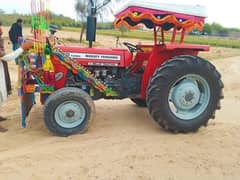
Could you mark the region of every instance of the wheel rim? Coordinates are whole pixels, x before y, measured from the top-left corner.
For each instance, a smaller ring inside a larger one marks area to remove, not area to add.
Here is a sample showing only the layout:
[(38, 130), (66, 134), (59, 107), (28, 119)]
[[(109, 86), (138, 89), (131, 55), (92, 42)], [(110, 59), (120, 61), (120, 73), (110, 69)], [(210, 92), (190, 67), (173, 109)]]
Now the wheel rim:
[(56, 109), (54, 114), (56, 122), (62, 127), (65, 128), (72, 128), (76, 127), (81, 124), (82, 124), (85, 119), (86, 115), (86, 110), (82, 104), (76, 101), (66, 101), (68, 102), (61, 103)]
[(202, 77), (199, 75), (193, 74), (189, 74), (184, 76), (177, 80), (171, 88), (170, 91), (168, 99), (170, 109), (173, 114), (177, 117), (183, 120), (188, 121), (193, 119), (197, 117), (203, 113), (206, 109), (209, 103), (210, 97), (210, 90), (208, 82)]

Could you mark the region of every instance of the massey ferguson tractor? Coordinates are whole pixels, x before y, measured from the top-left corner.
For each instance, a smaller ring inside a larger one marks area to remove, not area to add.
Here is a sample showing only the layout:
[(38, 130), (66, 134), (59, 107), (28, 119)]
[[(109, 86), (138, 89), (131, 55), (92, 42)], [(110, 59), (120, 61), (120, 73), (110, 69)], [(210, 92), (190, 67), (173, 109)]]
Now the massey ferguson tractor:
[[(182, 133), (195, 132), (202, 126), (207, 126), (209, 119), (215, 119), (215, 110), (220, 109), (220, 101), (223, 97), (223, 85), (220, 74), (210, 62), (198, 56), (199, 51), (208, 51), (210, 47), (206, 45), (184, 44), (184, 38), (186, 34), (194, 29), (202, 30), (206, 16), (204, 6), (163, 4), (156, 1), (150, 2), (143, 0), (131, 0), (115, 14), (114, 28), (125, 26), (130, 29), (138, 29), (142, 27), (153, 32), (153, 45), (135, 44), (123, 42), (126, 48), (96, 48), (92, 47), (96, 32), (96, 14), (97, 8), (92, 0), (87, 23), (87, 39), (89, 43), (89, 47), (62, 45), (53, 46), (47, 41), (44, 52), (27, 52), (20, 64), (20, 82), (19, 90), (22, 102), (22, 114), (23, 126), (26, 126), (25, 120), (35, 102), (35, 93), (39, 91), (41, 102), (44, 106), (44, 121), (48, 129), (53, 133), (59, 136), (66, 136), (78, 133), (84, 133), (88, 128), (95, 114), (94, 100), (103, 99), (123, 99), (128, 98), (138, 106), (147, 108), (153, 120), (164, 129), (174, 133)], [(169, 41), (165, 43), (165, 36), (171, 36)]]

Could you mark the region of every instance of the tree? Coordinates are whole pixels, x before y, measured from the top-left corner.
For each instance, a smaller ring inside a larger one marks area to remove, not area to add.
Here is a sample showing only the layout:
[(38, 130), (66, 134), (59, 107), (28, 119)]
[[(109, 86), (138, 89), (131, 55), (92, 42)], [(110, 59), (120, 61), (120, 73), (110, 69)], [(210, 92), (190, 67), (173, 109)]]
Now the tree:
[[(76, 12), (81, 21), (82, 27), (80, 34), (80, 43), (82, 42), (83, 34), (86, 28), (86, 21), (88, 13), (90, 0), (76, 0), (75, 9)], [(93, 1), (96, 6), (101, 8), (97, 8), (96, 16), (103, 20), (105, 16), (106, 18), (109, 14), (113, 14), (113, 6), (117, 4), (116, 3), (120, 2), (122, 0), (115, 0), (115, 4), (111, 4), (111, 2), (109, 5), (105, 6), (107, 1), (103, 0), (93, 0)]]
[(229, 32), (229, 30), (218, 23), (213, 22), (211, 26), (212, 26), (212, 32), (217, 35), (223, 36), (227, 36)]
[(212, 33), (212, 28), (210, 24), (206, 23), (204, 26), (203, 31), (203, 36), (204, 34), (211, 35)]
[(80, 18), (81, 24), (82, 28), (81, 26), (80, 39), (80, 43), (82, 42), (83, 34), (86, 28), (86, 21), (87, 13), (88, 1), (84, 0), (76, 0), (75, 9), (76, 12), (79, 18)]
[(121, 32), (121, 36), (123, 37), (125, 32), (129, 31), (128, 30), (126, 26), (122, 25), (119, 27), (119, 31)]
[(14, 9), (12, 12), (12, 14), (18, 14), (16, 10)]
[(5, 11), (1, 9), (0, 10), (0, 14), (5, 14)]

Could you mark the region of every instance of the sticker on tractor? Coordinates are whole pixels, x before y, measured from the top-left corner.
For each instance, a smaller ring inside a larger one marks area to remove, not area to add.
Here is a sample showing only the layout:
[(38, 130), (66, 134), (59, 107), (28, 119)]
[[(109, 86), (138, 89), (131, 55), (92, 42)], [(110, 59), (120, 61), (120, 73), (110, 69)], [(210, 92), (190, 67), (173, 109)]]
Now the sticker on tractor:
[(121, 58), (120, 55), (116, 55), (102, 54), (98, 54), (82, 53), (69, 53), (69, 57), (73, 59), (84, 59), (99, 60), (113, 60), (120, 61)]
[(116, 67), (120, 64), (116, 63), (103, 63), (93, 62), (89, 62), (88, 65), (91, 66), (103, 66)]

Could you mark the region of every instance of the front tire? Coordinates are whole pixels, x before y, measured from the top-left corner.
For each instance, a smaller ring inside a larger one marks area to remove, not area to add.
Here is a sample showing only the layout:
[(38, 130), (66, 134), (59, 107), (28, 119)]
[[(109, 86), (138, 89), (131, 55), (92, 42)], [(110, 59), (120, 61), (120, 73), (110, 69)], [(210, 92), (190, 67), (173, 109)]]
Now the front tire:
[(222, 92), (223, 86), (220, 75), (214, 66), (207, 61), (199, 57), (191, 56), (178, 56), (164, 63), (160, 68), (156, 70), (149, 84), (147, 91), (147, 104), (151, 115), (158, 124), (165, 129), (176, 133), (181, 132), (185, 133), (197, 131), (200, 127), (207, 124), (210, 118), (214, 118), (216, 109), (220, 109), (220, 99), (223, 98)]
[(56, 91), (48, 97), (44, 107), (44, 121), (49, 131), (59, 136), (67, 136), (78, 133), (83, 133), (87, 130), (90, 123), (94, 116), (95, 112), (95, 107), (93, 102), (91, 98), (87, 93), (82, 90), (77, 88), (67, 87)]

